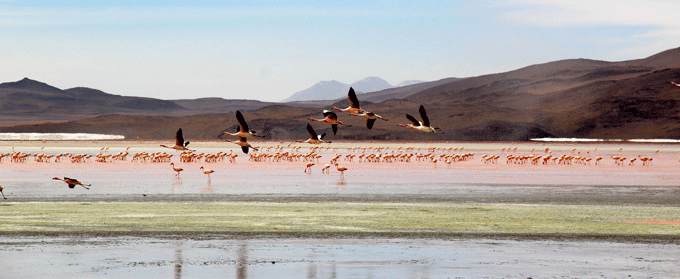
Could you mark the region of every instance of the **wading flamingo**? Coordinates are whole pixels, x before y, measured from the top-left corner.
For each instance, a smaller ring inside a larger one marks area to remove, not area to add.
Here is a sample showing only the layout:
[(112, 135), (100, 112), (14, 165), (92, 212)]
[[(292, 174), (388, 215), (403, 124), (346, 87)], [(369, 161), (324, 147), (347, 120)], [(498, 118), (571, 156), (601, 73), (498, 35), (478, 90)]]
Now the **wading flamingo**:
[(311, 173), (311, 167), (315, 165), (314, 163), (308, 163), (307, 162), (306, 167), (304, 171), (306, 174), (307, 170), (309, 170), (309, 173)]
[(175, 145), (173, 146), (159, 145), (162, 147), (178, 150), (196, 151), (195, 150), (191, 150), (186, 147), (191, 143), (187, 141), (185, 142), (183, 137), (182, 130), (180, 127), (177, 132), (175, 137), (176, 141)]
[(248, 129), (248, 125), (240, 111), (236, 110), (236, 117), (239, 124), (239, 127), (237, 133), (235, 133), (223, 132), (223, 134), (242, 137), (242, 138), (246, 138), (251, 136), (264, 138), (264, 136), (260, 135), (256, 135), (256, 131), (249, 131)]
[(360, 108), (359, 100), (356, 96), (354, 89), (351, 86), (348, 93), (348, 98), (350, 106), (344, 109), (333, 107), (333, 109), (350, 113), (360, 114), (365, 112), (364, 110)]
[(332, 128), (334, 135), (337, 133), (338, 125), (343, 125), (349, 127), (351, 127), (351, 125), (345, 124), (339, 121), (337, 117), (336, 113), (333, 112), (329, 110), (325, 110), (324, 109), (323, 114), (325, 118), (324, 119), (320, 119), (308, 118), (308, 120), (313, 121), (324, 122), (330, 124)]
[(59, 177), (54, 177), (53, 180), (59, 180), (63, 181), (68, 184), (68, 187), (72, 189), (75, 188), (76, 185), (79, 185), (89, 190), (89, 186), (91, 186), (91, 184), (84, 184), (79, 181), (76, 179), (75, 179), (64, 177), (64, 179), (58, 178)]
[(4, 188), (1, 184), (0, 187), (0, 194), (2, 194), (3, 198), (6, 199), (7, 199), (4, 194), (3, 189), (4, 191)]
[(435, 132), (443, 134), (438, 127), (434, 127), (430, 126), (430, 122), (423, 105), (421, 105), (419, 109), (419, 113), (421, 117), (422, 121), (419, 121), (412, 116), (408, 114), (405, 115), (413, 124), (397, 124), (401, 127), (408, 127), (420, 131), (428, 133), (435, 133)]
[(173, 169), (173, 170), (177, 172), (176, 176), (179, 176), (180, 172), (183, 171), (183, 168), (178, 168), (174, 166), (174, 163), (171, 163), (171, 165)]
[(341, 167), (337, 165), (339, 164), (335, 164), (337, 170), (341, 172), (341, 177), (344, 178), (344, 171), (348, 170), (349, 169), (345, 167)]
[(210, 176), (210, 174), (215, 172), (214, 171), (214, 170), (209, 169), (205, 168), (202, 166), (201, 165), (200, 170), (202, 170), (204, 174), (208, 175), (209, 178)]
[(368, 130), (369, 128), (370, 130), (373, 126), (377, 118), (385, 121), (389, 121), (388, 120), (378, 115), (371, 112), (365, 112), (361, 114), (357, 114), (353, 113), (350, 115), (363, 117), (367, 118), (367, 122), (366, 122)]

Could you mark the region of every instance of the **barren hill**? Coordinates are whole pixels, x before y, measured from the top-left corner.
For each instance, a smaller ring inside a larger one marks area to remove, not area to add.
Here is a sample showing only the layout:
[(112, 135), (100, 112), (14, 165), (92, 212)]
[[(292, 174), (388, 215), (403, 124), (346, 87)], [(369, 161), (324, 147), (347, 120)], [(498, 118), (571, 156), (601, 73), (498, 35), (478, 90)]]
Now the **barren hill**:
[[(573, 137), (625, 139), (636, 138), (680, 138), (680, 88), (671, 85), (670, 81), (680, 82), (680, 47), (642, 59), (614, 62), (579, 59), (564, 60), (534, 65), (507, 72), (460, 79), (453, 78), (360, 95), (361, 106), (390, 120), (378, 121), (370, 131), (365, 126), (365, 119), (338, 112), (339, 119), (353, 127), (341, 127), (337, 135), (333, 136), (329, 125), (322, 123), (311, 123), (319, 133), (326, 132), (329, 139), (410, 140), (486, 140), (519, 141), (537, 137)], [(172, 138), (174, 129), (162, 128), (146, 129), (150, 123), (175, 123), (183, 128), (188, 138), (217, 139), (222, 131), (236, 129), (236, 121), (233, 113), (203, 114), (179, 118), (154, 116), (112, 115), (69, 122), (27, 126), (1, 127), (0, 131), (87, 132), (121, 134), (131, 138)], [(250, 126), (268, 139), (304, 139), (308, 137), (304, 129), (308, 117), (321, 118), (321, 111), (333, 105), (342, 107), (348, 101), (341, 99), (315, 107), (311, 102), (305, 108), (279, 104), (247, 107), (245, 103), (236, 105), (253, 111), (242, 110)], [(432, 125), (440, 127), (446, 134), (426, 134), (396, 126), (400, 123), (408, 123), (404, 115), (408, 113), (417, 117), (420, 104), (425, 106)], [(45, 85), (25, 82), (22, 88), (28, 93), (44, 89), (47, 97), (56, 89)], [(174, 102), (186, 110), (194, 111), (203, 106), (196, 101)], [(0, 85), (0, 93), (5, 94), (6, 86)], [(159, 114), (163, 109), (150, 110)], [(110, 123), (125, 123), (116, 126)]]
[(199, 114), (209, 112), (229, 112), (237, 109), (246, 110), (252, 110), (273, 104), (264, 102), (248, 100), (227, 100), (220, 98), (215, 98), (191, 100), (163, 100), (151, 98), (115, 95), (89, 88), (79, 87), (64, 90), (27, 78), (14, 82), (0, 83), (0, 108), (4, 112), (0, 116), (0, 121), (7, 123), (34, 123), (73, 120), (111, 114), (148, 115), (184, 115)]

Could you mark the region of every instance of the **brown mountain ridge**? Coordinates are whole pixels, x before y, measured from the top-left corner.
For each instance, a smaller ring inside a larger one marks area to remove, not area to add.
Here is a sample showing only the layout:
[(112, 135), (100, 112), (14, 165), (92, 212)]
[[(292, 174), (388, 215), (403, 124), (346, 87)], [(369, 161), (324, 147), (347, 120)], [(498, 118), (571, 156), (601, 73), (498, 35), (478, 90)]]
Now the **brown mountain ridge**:
[[(334, 137), (328, 124), (312, 123), (318, 133), (327, 132), (329, 139), (376, 140), (414, 140), (521, 141), (539, 137), (568, 137), (618, 139), (645, 138), (680, 138), (679, 112), (680, 88), (669, 83), (680, 80), (680, 48), (675, 48), (646, 58), (619, 62), (611, 62), (583, 59), (564, 60), (534, 65), (508, 72), (459, 79), (454, 78), (399, 88), (398, 92), (386, 90), (359, 95), (363, 108), (388, 118), (387, 122), (378, 121), (371, 131), (366, 128), (364, 119), (337, 112), (340, 120), (354, 126), (341, 128)], [(0, 132), (80, 132), (118, 134), (131, 138), (172, 138), (177, 127), (182, 127), (188, 139), (218, 139), (223, 131), (234, 131), (237, 126), (233, 111), (240, 109), (252, 128), (269, 139), (305, 139), (307, 135), (304, 129), (308, 117), (320, 118), (322, 110), (334, 105), (342, 107), (347, 100), (339, 100), (314, 106), (312, 102), (304, 105), (265, 103), (256, 101), (219, 99), (222, 103), (209, 99), (164, 101), (146, 98), (117, 96), (90, 89), (66, 89), (58, 98), (51, 95), (61, 89), (25, 79), (19, 82), (23, 89), (19, 92), (16, 85), (0, 84), (0, 106), (5, 109), (9, 102), (14, 102), (9, 115), (15, 117), (23, 115), (36, 117), (44, 113), (54, 113), (54, 106), (32, 107), (28, 101), (20, 102), (6, 96), (18, 97), (17, 93), (30, 93), (32, 98), (39, 98), (58, 107), (78, 99), (82, 95), (95, 99), (108, 108), (95, 117), (73, 118), (66, 122), (25, 125), (2, 125)], [(400, 123), (407, 123), (404, 113), (417, 116), (418, 106), (425, 105), (432, 124), (441, 128), (446, 134), (426, 134), (396, 126)], [(82, 108), (89, 113), (96, 113), (98, 106)]]

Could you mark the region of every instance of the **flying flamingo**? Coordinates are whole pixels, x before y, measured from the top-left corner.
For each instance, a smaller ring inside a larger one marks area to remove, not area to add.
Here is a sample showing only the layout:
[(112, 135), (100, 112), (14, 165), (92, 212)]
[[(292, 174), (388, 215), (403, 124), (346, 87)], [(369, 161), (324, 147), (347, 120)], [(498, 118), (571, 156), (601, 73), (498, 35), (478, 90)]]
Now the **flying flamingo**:
[(333, 109), (350, 113), (354, 113), (358, 114), (366, 112), (364, 110), (360, 108), (359, 100), (356, 96), (354, 89), (351, 86), (348, 93), (349, 106), (350, 105), (348, 108), (344, 109), (333, 107)]
[(239, 140), (237, 141), (227, 140), (227, 141), (238, 145), (241, 146), (242, 151), (246, 154), (248, 154), (249, 150), (249, 148), (251, 148), (256, 151), (260, 151), (259, 150), (248, 143), (246, 137), (239, 137)]
[(366, 122), (368, 130), (369, 128), (370, 130), (373, 126), (377, 118), (385, 121), (389, 121), (388, 120), (374, 113), (370, 112), (365, 112), (361, 114), (357, 114), (353, 113), (351, 115), (355, 116), (359, 116), (367, 118), (367, 122)]
[(330, 143), (330, 141), (323, 141), (322, 139), (326, 134), (327, 133), (320, 134), (322, 135), (317, 135), (316, 133), (309, 123), (308, 122), (306, 128), (310, 138), (304, 141), (300, 140), (297, 142), (301, 142), (313, 144), (320, 144), (325, 142)]
[(264, 138), (264, 136), (254, 134), (257, 132), (253, 131), (249, 131), (248, 129), (248, 125), (240, 111), (236, 110), (236, 117), (239, 124), (239, 127), (236, 133), (223, 132), (223, 134), (231, 135), (234, 136), (238, 136), (244, 138), (252, 136)]
[(320, 119), (308, 118), (308, 120), (313, 121), (323, 122), (331, 124), (331, 125), (334, 135), (337, 133), (338, 125), (338, 124), (348, 126), (346, 127), (351, 127), (351, 125), (345, 124), (339, 121), (337, 117), (336, 113), (333, 112), (329, 110), (325, 110), (324, 109), (323, 114), (325, 118), (324, 119)]
[(89, 186), (91, 186), (91, 184), (84, 184), (76, 179), (75, 179), (64, 177), (64, 179), (58, 178), (59, 177), (54, 177), (53, 180), (59, 180), (63, 181), (67, 183), (69, 188), (73, 189), (77, 185), (79, 185), (89, 190)]
[(422, 121), (418, 121), (417, 119), (407, 113), (406, 116), (413, 124), (397, 124), (401, 127), (408, 127), (420, 131), (429, 133), (433, 133), (437, 132), (443, 134), (443, 132), (436, 130), (441, 130), (437, 127), (430, 126), (430, 122), (428, 116), (427, 118), (426, 112), (422, 104), (419, 109), (419, 113), (421, 117)]
[(171, 165), (173, 169), (173, 170), (177, 172), (176, 176), (179, 176), (180, 172), (183, 171), (183, 168), (178, 168), (174, 166), (174, 163), (171, 163)]
[(209, 178), (210, 176), (210, 174), (215, 172), (214, 171), (214, 170), (209, 169), (205, 168), (202, 165), (200, 168), (203, 172), (204, 174), (208, 175)]
[(162, 147), (169, 148), (177, 150), (179, 150), (195, 151), (196, 150), (191, 150), (187, 148), (190, 142), (185, 142), (182, 134), (182, 130), (180, 127), (179, 129), (176, 133), (175, 140), (176, 138), (176, 142), (174, 146), (159, 145)]
[(3, 190), (4, 188), (1, 184), (0, 186), (0, 194), (2, 194), (3, 198), (6, 199), (7, 199), (5, 196)]
[(673, 82), (670, 83), (676, 86), (680, 87), (680, 84)]

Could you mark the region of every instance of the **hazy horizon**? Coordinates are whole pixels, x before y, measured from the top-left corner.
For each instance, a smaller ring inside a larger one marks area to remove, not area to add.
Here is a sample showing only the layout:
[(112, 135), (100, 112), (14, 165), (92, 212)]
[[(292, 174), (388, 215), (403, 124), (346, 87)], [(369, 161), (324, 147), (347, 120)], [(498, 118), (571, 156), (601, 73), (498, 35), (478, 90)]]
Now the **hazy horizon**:
[(407, 80), (432, 81), (452, 77), (467, 77), (509, 71), (533, 64), (576, 58), (615, 61), (643, 58), (680, 45), (680, 24), (675, 3), (662, 1), (553, 1), (512, 0), (467, 3), (446, 1), (328, 2), (287, 1), (283, 2), (146, 1), (141, 3), (129, 1), (0, 1), (0, 29), (3, 33), (0, 55), (4, 67), (0, 71), (0, 82), (18, 81), (26, 77), (60, 88), (87, 87), (118, 95), (149, 97), (163, 99), (187, 99), (213, 97), (278, 102), (321, 81), (335, 80), (348, 84), (372, 76), (379, 77), (394, 85)]

